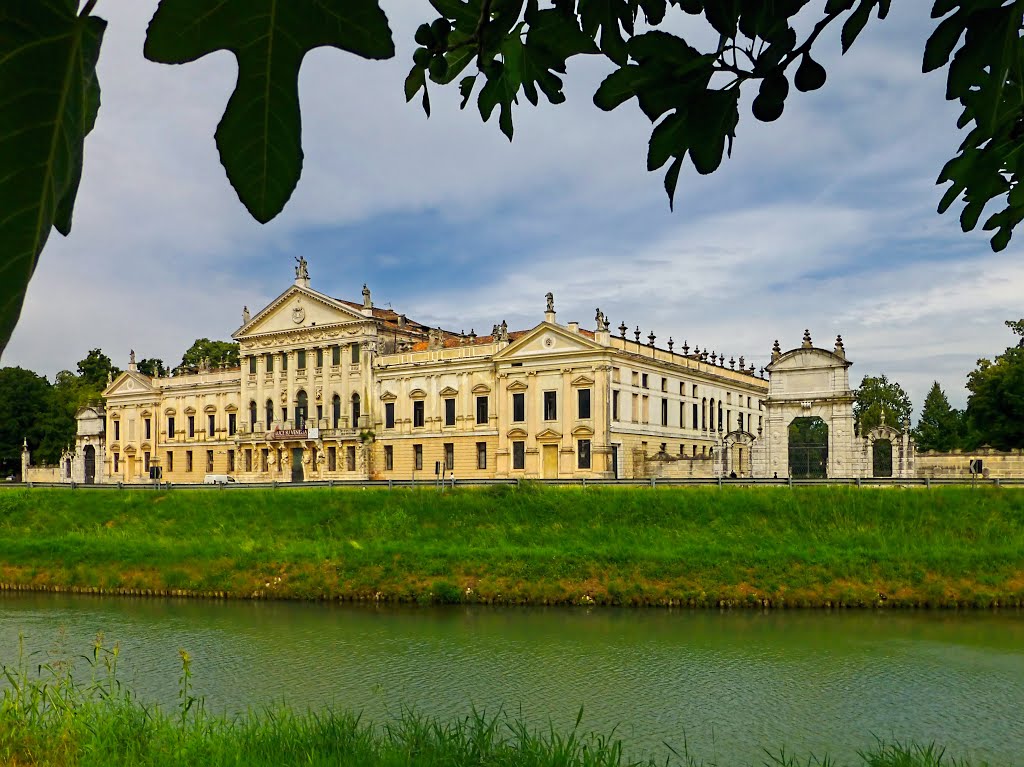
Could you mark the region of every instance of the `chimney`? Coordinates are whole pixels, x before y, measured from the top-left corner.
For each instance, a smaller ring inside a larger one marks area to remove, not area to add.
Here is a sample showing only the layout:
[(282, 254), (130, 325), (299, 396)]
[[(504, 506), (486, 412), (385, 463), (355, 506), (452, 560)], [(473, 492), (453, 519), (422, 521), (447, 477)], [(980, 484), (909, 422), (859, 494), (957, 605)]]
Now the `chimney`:
[(568, 329), (570, 333), (579, 334), (579, 323), (576, 321), (572, 321), (568, 323)]

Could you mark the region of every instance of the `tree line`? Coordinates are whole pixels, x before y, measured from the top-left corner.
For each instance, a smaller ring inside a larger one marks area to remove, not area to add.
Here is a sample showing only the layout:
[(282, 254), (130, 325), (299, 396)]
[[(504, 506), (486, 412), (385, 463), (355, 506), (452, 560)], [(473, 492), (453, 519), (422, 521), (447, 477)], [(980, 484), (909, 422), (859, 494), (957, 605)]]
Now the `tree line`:
[[(938, 382), (934, 382), (925, 399), (919, 420), (912, 432), (918, 451), (934, 450), (940, 452), (949, 452), (956, 449), (971, 451), (986, 446), (1002, 450), (1024, 448), (1024, 319), (1004, 323), (1020, 340), (992, 360), (984, 358), (978, 360), (976, 368), (968, 374), (966, 385), (969, 394), (966, 408), (962, 410), (951, 407), (947, 396)], [(909, 421), (912, 410), (911, 399), (898, 383), (889, 381), (885, 375), (864, 377), (858, 390), (854, 410), (858, 433), (863, 434), (882, 423), (899, 428)]]
[[(44, 376), (20, 367), (0, 367), (0, 474), (4, 477), (20, 472), (22, 444), (27, 441), (34, 464), (56, 464), (63, 451), (74, 444), (76, 429), (75, 414), (84, 406), (101, 403), (102, 393), (108, 383), (122, 372), (100, 348), (94, 348), (78, 361), (75, 372), (64, 370), (57, 373), (52, 384)], [(195, 341), (183, 355), (180, 364), (172, 369), (160, 358), (144, 358), (137, 362), (138, 371), (149, 376), (164, 376), (198, 371), (202, 367), (238, 366), (239, 362), (238, 343), (200, 338)]]

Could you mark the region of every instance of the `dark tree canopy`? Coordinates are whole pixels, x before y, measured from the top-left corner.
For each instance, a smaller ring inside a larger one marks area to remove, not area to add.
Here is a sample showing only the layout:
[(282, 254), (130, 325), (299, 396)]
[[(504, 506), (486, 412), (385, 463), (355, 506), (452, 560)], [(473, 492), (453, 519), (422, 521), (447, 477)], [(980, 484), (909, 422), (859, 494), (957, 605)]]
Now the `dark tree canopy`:
[(962, 445), (963, 414), (950, 406), (947, 396), (936, 380), (930, 389), (923, 406), (921, 416), (913, 433), (917, 450), (921, 451), (932, 450), (946, 453)]
[(218, 341), (213, 341), (207, 338), (200, 338), (195, 341), (183, 355), (179, 368), (182, 372), (189, 371), (193, 372), (205, 365), (212, 367), (218, 367), (222, 366), (235, 367), (239, 366), (239, 346), (238, 342)]
[(43, 443), (47, 435), (45, 418), (52, 401), (50, 386), (45, 377), (19, 367), (0, 368), (0, 471), (5, 476), (11, 473), (20, 473), (20, 465), (23, 442), (27, 439), (29, 449), (35, 453)]
[(162, 359), (156, 358), (144, 358), (138, 362), (137, 367), (139, 372), (152, 377), (161, 377), (166, 375), (168, 371)]
[(111, 359), (98, 348), (89, 351), (86, 357), (77, 363), (77, 369), (84, 383), (96, 390), (101, 391), (106, 387), (109, 378), (113, 378), (120, 374), (121, 370), (112, 364)]
[(901, 430), (905, 421), (909, 421), (912, 410), (912, 405), (909, 396), (897, 382), (891, 382), (883, 375), (875, 377), (865, 375), (857, 391), (854, 407), (855, 428), (862, 435), (883, 423)]
[[(968, 375), (967, 385), (969, 392), (967, 414), (971, 447), (984, 444), (1003, 450), (1024, 448), (1024, 347), (1019, 343), (1008, 348), (994, 360), (978, 359), (977, 368)], [(1007, 326), (1024, 340), (1024, 319), (1016, 322), (1007, 321)]]

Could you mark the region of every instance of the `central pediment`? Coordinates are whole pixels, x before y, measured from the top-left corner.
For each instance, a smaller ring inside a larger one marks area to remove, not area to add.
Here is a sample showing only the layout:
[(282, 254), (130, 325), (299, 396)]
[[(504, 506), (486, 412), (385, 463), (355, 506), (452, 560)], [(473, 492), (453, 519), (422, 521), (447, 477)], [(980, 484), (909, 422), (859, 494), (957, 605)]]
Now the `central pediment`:
[(241, 339), (249, 336), (288, 332), (293, 330), (363, 321), (369, 319), (358, 311), (330, 297), (300, 285), (293, 285), (253, 317), (233, 334), (232, 338)]

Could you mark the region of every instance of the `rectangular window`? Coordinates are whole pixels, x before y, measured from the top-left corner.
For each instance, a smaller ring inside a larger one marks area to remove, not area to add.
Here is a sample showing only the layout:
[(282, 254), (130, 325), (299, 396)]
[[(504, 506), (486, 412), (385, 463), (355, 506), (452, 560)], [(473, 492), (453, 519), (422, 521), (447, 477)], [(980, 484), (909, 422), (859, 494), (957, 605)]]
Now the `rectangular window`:
[(393, 446), (387, 444), (384, 448), (384, 468), (387, 472), (393, 470)]
[(148, 476), (150, 470), (150, 466), (151, 454), (147, 450), (144, 454), (144, 473)]
[(486, 425), (488, 422), (488, 400), (487, 396), (478, 396), (476, 399), (476, 425)]
[(698, 394), (698, 389), (697, 385), (692, 385), (692, 396), (693, 398), (697, 398)]
[(385, 403), (385, 428), (392, 429), (395, 425), (395, 405), (392, 401)]
[(591, 390), (588, 388), (578, 390), (578, 419), (587, 419), (591, 418)]
[(691, 425), (691, 429), (697, 429), (698, 423), (698, 405), (693, 403), (691, 415), (692, 416)]
[(281, 371), (284, 372), (288, 371), (289, 353), (288, 352), (281, 352)]
[(193, 450), (186, 450), (186, 461), (185, 472), (193, 472)]
[(525, 441), (513, 441), (512, 445), (513, 463), (512, 469), (516, 469), (521, 470), (525, 468)]
[(236, 434), (237, 430), (237, 413), (228, 413), (228, 432), (229, 436)]
[(228, 464), (227, 469), (229, 473), (233, 473), (235, 470), (235, 450), (229, 449), (227, 453)]
[(167, 451), (166, 456), (166, 465), (168, 473), (173, 472), (174, 468), (174, 455), (172, 451)]
[(206, 450), (206, 472), (211, 474), (214, 470), (214, 450)]
[(415, 400), (413, 403), (413, 427), (424, 427), (424, 400)]
[(646, 424), (650, 424), (649, 407), (649, 397), (646, 395), (642, 395), (642, 422)]
[(349, 445), (346, 449), (346, 467), (348, 471), (356, 471), (356, 451), (355, 446)]
[(423, 469), (423, 448), (422, 444), (413, 444), (413, 454), (414, 469), (418, 471)]
[(520, 392), (513, 394), (512, 422), (525, 422), (525, 394)]
[(577, 463), (579, 469), (591, 469), (591, 441), (588, 439), (580, 439), (577, 444)]
[(260, 454), (261, 458), (260, 465), (260, 472), (268, 472), (269, 464), (269, 448), (262, 448)]
[(642, 377), (642, 388), (648, 388), (648, 374), (643, 372)]
[(208, 417), (208, 429), (207, 434), (208, 438), (213, 438), (215, 433), (215, 415), (211, 414)]
[(661, 426), (668, 426), (668, 400), (663, 398), (661, 401)]
[(144, 439), (148, 440), (151, 439), (151, 419), (147, 418), (144, 421)]
[(444, 400), (445, 404), (445, 426), (451, 426), (455, 425), (455, 398), (447, 398)]
[(244, 453), (244, 469), (247, 473), (252, 471), (252, 459), (253, 451), (250, 449), (246, 449)]
[(119, 473), (119, 455), (116, 451), (113, 454), (113, 473)]
[(315, 352), (316, 356), (316, 368), (323, 368), (323, 348), (317, 348)]
[(329, 446), (327, 452), (328, 471), (337, 471), (337, 448), (334, 446)]
[(619, 391), (612, 391), (612, 420), (619, 420)]
[(686, 406), (684, 402), (680, 402), (679, 407), (679, 428), (685, 428), (685, 412)]
[(639, 422), (639, 417), (640, 413), (639, 406), (639, 395), (635, 393), (631, 396), (632, 401), (631, 406), (631, 421), (635, 423)]
[(257, 357), (254, 355), (250, 355), (248, 358), (249, 373), (254, 376), (257, 372)]
[(553, 391), (545, 391), (543, 394), (543, 413), (544, 420), (557, 420), (557, 392)]
[(354, 365), (360, 365), (360, 357), (361, 349), (360, 344), (356, 343), (351, 345), (351, 363)]
[(333, 346), (331, 352), (332, 350), (332, 365), (337, 366), (341, 364), (341, 346)]
[(317, 417), (317, 425), (319, 428), (320, 422), (323, 418), (323, 405), (318, 404), (316, 407)]
[(668, 390), (668, 379), (663, 377), (661, 383), (661, 391), (663, 392), (667, 392)]
[(189, 414), (188, 419), (188, 438), (194, 438), (195, 434), (195, 417)]
[(113, 420), (114, 440), (115, 442), (119, 441), (120, 437), (120, 424), (119, 420)]
[(282, 415), (281, 418), (282, 422), (287, 421), (288, 419), (288, 408), (286, 407), (282, 407), (281, 411)]
[(454, 467), (454, 443), (444, 443), (444, 449), (445, 471), (451, 471)]
[(477, 454), (477, 469), (487, 469), (487, 442), (476, 442)]
[(298, 370), (304, 370), (306, 367), (306, 352), (303, 348), (297, 351), (297, 362), (296, 366)]
[(265, 359), (265, 368), (267, 373), (272, 373), (274, 370), (274, 358), (271, 353), (267, 353), (264, 355)]

